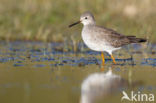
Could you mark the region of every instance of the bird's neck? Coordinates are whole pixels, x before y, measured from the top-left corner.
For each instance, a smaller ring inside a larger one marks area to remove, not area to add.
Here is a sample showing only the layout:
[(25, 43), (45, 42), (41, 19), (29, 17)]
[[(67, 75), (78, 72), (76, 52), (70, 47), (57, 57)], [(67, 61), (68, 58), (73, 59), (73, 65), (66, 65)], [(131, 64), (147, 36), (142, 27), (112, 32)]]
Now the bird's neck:
[(83, 22), (82, 22), (84, 26), (96, 25), (96, 22), (94, 21), (86, 21), (88, 22), (85, 21)]
[(85, 27), (95, 26), (97, 24), (95, 23), (90, 23), (88, 24), (84, 24), (84, 28)]

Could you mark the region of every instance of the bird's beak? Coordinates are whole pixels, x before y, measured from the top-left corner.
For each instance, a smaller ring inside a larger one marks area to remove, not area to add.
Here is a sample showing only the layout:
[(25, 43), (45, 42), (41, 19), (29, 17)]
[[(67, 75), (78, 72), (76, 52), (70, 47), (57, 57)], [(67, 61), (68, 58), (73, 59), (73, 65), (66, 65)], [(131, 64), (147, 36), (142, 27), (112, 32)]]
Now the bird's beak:
[(71, 27), (77, 24), (81, 23), (81, 21), (78, 21), (70, 25), (68, 26)]

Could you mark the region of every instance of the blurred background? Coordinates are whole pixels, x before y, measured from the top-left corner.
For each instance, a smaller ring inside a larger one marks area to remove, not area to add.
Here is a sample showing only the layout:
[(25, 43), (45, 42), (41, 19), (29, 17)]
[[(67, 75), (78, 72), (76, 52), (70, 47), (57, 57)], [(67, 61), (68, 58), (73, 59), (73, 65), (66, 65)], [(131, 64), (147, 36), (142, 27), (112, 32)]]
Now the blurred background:
[[(129, 96), (131, 91), (140, 91), (140, 93), (151, 93), (156, 95), (156, 50), (156, 0), (0, 0), (0, 103), (74, 103), (78, 103), (84, 100), (82, 95), (86, 96), (85, 92), (89, 92), (89, 96), (94, 97), (98, 94), (95, 90), (99, 91), (99, 94), (104, 93), (105, 96), (101, 96), (102, 100), (96, 103), (121, 103), (122, 92), (121, 89), (122, 80), (124, 80), (126, 85), (125, 91)], [(105, 57), (106, 65), (101, 70), (101, 59), (100, 52), (93, 51), (85, 46), (81, 38), (82, 23), (69, 29), (67, 26), (79, 20), (81, 14), (86, 11), (90, 11), (94, 14), (97, 24), (113, 29), (122, 34), (135, 36), (148, 39), (148, 43), (138, 44), (134, 44), (128, 45), (113, 53), (113, 55), (117, 61), (117, 65), (113, 65), (112, 61), (107, 53), (105, 53)], [(113, 86), (120, 90), (116, 92), (109, 87)], [(132, 103), (132, 101), (125, 100), (124, 103)], [(112, 74), (107, 70), (112, 69)], [(86, 82), (89, 80), (94, 81), (92, 82)], [(107, 73), (110, 74), (107, 79)], [(115, 77), (119, 78), (119, 82)], [(108, 92), (112, 93), (110, 96)]]
[(77, 41), (81, 40), (80, 32), (82, 25), (74, 27), (69, 29), (68, 25), (78, 20), (81, 14), (86, 11), (90, 11), (94, 14), (96, 21), (98, 25), (102, 25), (106, 27), (114, 29), (117, 31), (126, 35), (133, 35), (149, 39), (150, 42), (156, 42), (156, 28), (155, 30), (156, 24), (156, 0), (91, 0), (93, 1), (87, 0), (0, 0), (0, 40), (14, 41), (17, 40), (41, 41), (48, 42), (63, 42), (67, 40)]

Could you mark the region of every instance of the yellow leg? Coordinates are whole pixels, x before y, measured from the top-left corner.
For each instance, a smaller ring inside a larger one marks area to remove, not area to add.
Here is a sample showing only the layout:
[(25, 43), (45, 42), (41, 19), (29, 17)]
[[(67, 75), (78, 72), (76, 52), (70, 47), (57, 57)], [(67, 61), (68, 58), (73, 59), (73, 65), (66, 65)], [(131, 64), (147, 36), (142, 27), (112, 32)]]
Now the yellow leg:
[(103, 67), (105, 63), (105, 60), (103, 52), (101, 52), (102, 62)]
[(115, 58), (114, 58), (112, 54), (111, 53), (111, 57), (112, 59), (114, 64), (116, 64)]

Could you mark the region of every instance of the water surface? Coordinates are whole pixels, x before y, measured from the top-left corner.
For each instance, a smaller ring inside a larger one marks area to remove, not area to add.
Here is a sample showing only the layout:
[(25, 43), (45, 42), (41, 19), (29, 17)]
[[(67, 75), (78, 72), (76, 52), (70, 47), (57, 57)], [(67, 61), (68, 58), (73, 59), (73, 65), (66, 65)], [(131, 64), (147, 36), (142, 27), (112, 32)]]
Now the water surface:
[[(97, 73), (104, 73), (111, 69), (113, 73), (121, 77), (126, 80), (129, 85), (124, 88), (120, 88), (119, 92), (114, 92), (106, 96), (99, 100), (98, 103), (106, 103), (110, 102), (112, 103), (121, 102), (122, 92), (123, 89), (129, 93), (132, 90), (136, 92), (140, 91), (143, 93), (151, 93), (156, 94), (156, 80), (155, 82), (156, 74), (156, 44), (150, 44), (141, 45), (135, 44), (127, 46), (113, 54), (117, 61), (117, 65), (113, 65), (112, 61), (107, 53), (105, 53), (106, 65), (105, 63), (104, 71), (101, 71), (101, 61), (100, 52), (95, 52), (88, 49), (82, 42), (77, 45), (72, 45), (72, 43), (54, 43), (32, 42), (23, 42), (19, 41), (13, 42), (5, 42), (1, 41), (0, 44), (0, 103), (62, 103), (77, 103), (80, 101), (81, 93), (81, 85), (84, 80), (90, 75)], [(74, 49), (76, 46), (76, 50)]]

